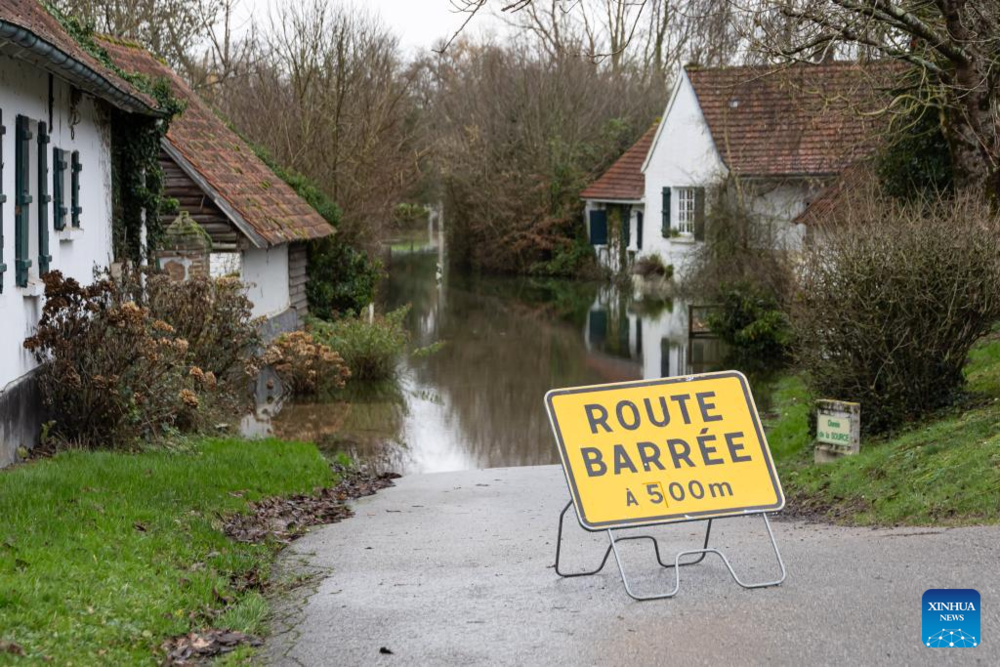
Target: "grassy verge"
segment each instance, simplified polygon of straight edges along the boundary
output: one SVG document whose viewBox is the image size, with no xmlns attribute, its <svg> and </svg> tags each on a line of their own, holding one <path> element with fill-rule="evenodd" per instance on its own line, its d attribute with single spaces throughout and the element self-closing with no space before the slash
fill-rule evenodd
<svg viewBox="0 0 1000 667">
<path fill-rule="evenodd" d="M 775 393 L 775 414 L 766 423 L 769 440 L 792 511 L 822 516 L 839 522 L 862 525 L 954 525 L 1000 522 L 1000 341 L 995 336 L 976 345 L 966 369 L 968 397 L 962 404 L 899 432 L 879 438 L 864 438 L 860 455 L 823 465 L 812 465 L 812 440 L 807 431 L 812 399 L 801 377 L 793 376 L 780 380 Z"/>
<path fill-rule="evenodd" d="M 221 515 L 245 510 L 249 502 L 265 497 L 305 492 L 333 483 L 331 470 L 313 445 L 275 441 L 201 440 L 175 451 L 156 450 L 138 454 L 72 451 L 0 473 L 0 641 L 19 644 L 27 661 L 51 660 L 55 664 L 157 664 L 159 647 L 165 638 L 210 626 L 257 633 L 268 607 L 259 592 L 241 590 L 238 581 L 254 571 L 266 579 L 277 545 L 236 543 L 221 533 Z"/>
</svg>

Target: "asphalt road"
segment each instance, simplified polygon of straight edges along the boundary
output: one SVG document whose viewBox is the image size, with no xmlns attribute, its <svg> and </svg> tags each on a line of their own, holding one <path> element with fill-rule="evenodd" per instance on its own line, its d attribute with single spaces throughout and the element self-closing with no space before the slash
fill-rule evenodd
<svg viewBox="0 0 1000 667">
<path fill-rule="evenodd" d="M 636 602 L 626 596 L 613 560 L 598 576 L 561 580 L 553 569 L 557 515 L 566 501 L 565 482 L 557 466 L 410 476 L 397 481 L 397 486 L 356 502 L 357 517 L 317 530 L 294 544 L 281 563 L 286 572 L 313 572 L 311 585 L 301 586 L 279 605 L 276 633 L 267 643 L 267 657 L 277 665 L 758 665 L 847 665 L 1000 664 L 1000 527 L 890 530 L 852 529 L 777 519 L 772 523 L 789 575 L 777 589 L 739 589 L 717 556 L 683 570 L 680 593 L 671 600 Z M 976 588 L 982 595 L 982 644 L 976 648 L 950 649 L 926 648 L 921 642 L 921 596 L 927 588 Z M 717 520 L 711 544 L 725 551 L 742 578 L 763 580 L 778 575 L 760 517 Z M 672 574 L 657 567 L 648 541 L 624 543 L 622 555 L 640 593 L 673 586 Z M 565 543 L 567 567 L 594 567 L 605 551 L 607 536 L 584 533 L 573 521 Z M 698 546 L 701 523 L 649 529 L 669 550 Z"/>
</svg>

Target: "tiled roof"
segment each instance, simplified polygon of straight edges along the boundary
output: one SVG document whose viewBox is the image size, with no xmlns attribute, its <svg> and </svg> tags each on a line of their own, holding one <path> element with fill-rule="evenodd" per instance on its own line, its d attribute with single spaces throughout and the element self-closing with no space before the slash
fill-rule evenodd
<svg viewBox="0 0 1000 667">
<path fill-rule="evenodd" d="M 155 113 L 156 105 L 154 100 L 134 87 L 80 46 L 74 38 L 67 33 L 56 19 L 36 0 L 1 0 L 0 5 L 0 52 L 17 55 L 69 81 L 78 87 L 123 109 L 145 113 Z"/>
<path fill-rule="evenodd" d="M 186 103 L 186 108 L 170 125 L 165 149 L 186 173 L 199 184 L 240 230 L 258 246 L 324 237 L 334 232 L 333 227 L 260 159 L 246 142 L 232 131 L 192 89 L 173 71 L 144 49 L 102 40 L 113 61 L 125 71 L 141 73 L 153 79 L 165 78 L 171 85 L 174 95 Z"/>
<path fill-rule="evenodd" d="M 645 183 L 642 167 L 656 133 L 658 123 L 654 123 L 608 170 L 581 192 L 581 198 L 602 201 L 634 201 L 643 199 Z"/>
<path fill-rule="evenodd" d="M 860 160 L 845 168 L 840 174 L 823 188 L 804 211 L 795 218 L 794 222 L 813 226 L 825 224 L 834 219 L 834 214 L 850 201 L 851 197 L 863 192 L 875 179 L 873 175 L 870 160 Z"/>
<path fill-rule="evenodd" d="M 871 150 L 873 130 L 879 121 L 860 112 L 872 110 L 879 102 L 879 88 L 895 71 L 891 66 L 850 63 L 828 63 L 765 67 L 685 68 L 714 141 L 727 167 L 744 176 L 832 175 Z"/>
</svg>

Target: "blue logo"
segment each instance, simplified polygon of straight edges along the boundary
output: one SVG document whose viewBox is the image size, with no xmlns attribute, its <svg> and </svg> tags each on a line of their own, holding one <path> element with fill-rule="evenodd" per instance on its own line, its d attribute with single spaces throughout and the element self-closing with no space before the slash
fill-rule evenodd
<svg viewBox="0 0 1000 667">
<path fill-rule="evenodd" d="M 973 589 L 929 589 L 923 594 L 922 603 L 922 643 L 928 647 L 942 647 L 946 648 L 975 647 L 981 643 L 981 626 L 980 593 Z"/>
</svg>

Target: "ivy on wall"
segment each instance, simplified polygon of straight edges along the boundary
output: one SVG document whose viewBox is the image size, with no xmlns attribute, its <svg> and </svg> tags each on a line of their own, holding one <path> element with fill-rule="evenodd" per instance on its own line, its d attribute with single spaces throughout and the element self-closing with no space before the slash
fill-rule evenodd
<svg viewBox="0 0 1000 667">
<path fill-rule="evenodd" d="M 122 70 L 113 62 L 105 49 L 95 40 L 93 28 L 74 17 L 67 16 L 46 2 L 47 10 L 85 51 L 138 90 L 153 98 L 162 117 L 152 117 L 128 113 L 116 109 L 112 110 L 113 230 L 114 251 L 116 259 L 138 262 L 149 258 L 164 234 L 161 216 L 177 209 L 177 201 L 163 197 L 164 176 L 159 163 L 160 142 L 167 134 L 171 120 L 184 110 L 184 104 L 173 95 L 168 81 L 162 78 L 154 81 L 143 75 Z M 142 238 L 143 224 L 146 230 L 145 244 Z"/>
</svg>

